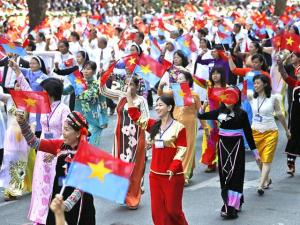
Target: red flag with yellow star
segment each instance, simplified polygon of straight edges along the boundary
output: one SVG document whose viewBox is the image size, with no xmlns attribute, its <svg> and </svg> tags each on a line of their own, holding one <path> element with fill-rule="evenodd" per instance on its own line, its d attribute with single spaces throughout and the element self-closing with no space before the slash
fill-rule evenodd
<svg viewBox="0 0 300 225">
<path fill-rule="evenodd" d="M 114 157 L 110 154 L 84 141 L 82 141 L 79 146 L 76 154 L 72 162 L 65 180 L 65 186 L 72 186 L 90 194 L 104 198 L 117 203 L 124 204 L 129 184 L 129 179 L 135 164 L 126 162 Z"/>
<path fill-rule="evenodd" d="M 209 88 L 208 93 L 208 97 L 214 101 L 218 102 L 222 102 L 226 104 L 235 104 L 239 99 L 239 94 L 232 88 L 215 87 L 213 88 Z"/>
<path fill-rule="evenodd" d="M 296 34 L 290 33 L 285 33 L 283 37 L 283 39 L 281 47 L 284 49 L 286 49 L 292 52 L 300 52 L 300 36 Z"/>
<path fill-rule="evenodd" d="M 135 53 L 136 54 L 131 54 L 122 58 L 116 62 L 112 63 L 106 71 L 101 75 L 100 84 L 101 87 L 106 83 L 109 78 L 111 74 L 115 68 L 120 69 L 126 69 L 132 73 L 133 72 L 138 61 L 139 56 Z"/>
<path fill-rule="evenodd" d="M 22 91 L 10 90 L 10 93 L 17 108 L 21 110 L 23 110 L 30 113 L 36 113 L 41 114 L 50 113 L 51 111 L 49 98 L 47 93 L 46 92 L 26 91 Z"/>
</svg>

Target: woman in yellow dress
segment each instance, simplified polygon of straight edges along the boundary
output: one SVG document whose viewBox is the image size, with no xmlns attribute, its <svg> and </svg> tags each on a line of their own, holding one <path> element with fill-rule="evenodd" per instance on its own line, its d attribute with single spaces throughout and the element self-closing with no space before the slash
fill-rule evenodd
<svg viewBox="0 0 300 225">
<path fill-rule="evenodd" d="M 200 98 L 196 93 L 192 92 L 192 96 L 194 100 L 193 104 L 189 106 L 175 106 L 174 112 L 173 114 L 175 119 L 184 125 L 186 129 L 187 137 L 187 148 L 186 153 L 182 162 L 185 176 L 185 185 L 188 184 L 193 175 L 193 170 L 195 167 L 195 151 L 197 128 L 197 115 L 199 110 L 201 106 Z M 179 83 L 187 82 L 191 88 L 193 85 L 193 79 L 191 73 L 182 67 L 176 67 L 176 81 Z M 172 94 L 171 90 L 163 90 L 163 89 L 167 82 L 162 81 L 159 85 L 157 94 L 160 96 L 163 94 Z"/>
</svg>

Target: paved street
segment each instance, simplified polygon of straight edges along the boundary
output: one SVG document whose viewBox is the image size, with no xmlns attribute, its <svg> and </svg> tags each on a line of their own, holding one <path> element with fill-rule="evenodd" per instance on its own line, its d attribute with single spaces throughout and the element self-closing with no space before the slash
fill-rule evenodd
<svg viewBox="0 0 300 225">
<path fill-rule="evenodd" d="M 259 174 L 257 167 L 252 157 L 251 153 L 247 152 L 246 174 L 244 195 L 245 193 L 245 203 L 238 219 L 227 221 L 222 219 L 219 215 L 220 208 L 222 204 L 220 195 L 219 182 L 217 173 L 207 174 L 204 173 L 204 167 L 198 163 L 200 157 L 202 132 L 198 135 L 197 144 L 197 161 L 193 179 L 190 186 L 186 187 L 184 191 L 183 205 L 185 214 L 190 225 L 217 225 L 221 224 L 244 225 L 300 225 L 300 166 L 298 165 L 296 169 L 297 175 L 293 178 L 288 177 L 286 173 L 286 158 L 283 153 L 286 142 L 286 138 L 281 129 L 279 142 L 275 159 L 273 163 L 271 174 L 273 182 L 270 189 L 266 191 L 264 197 L 259 197 L 256 192 Z M 116 204 L 97 198 L 95 201 L 98 225 L 109 225 L 113 223 L 120 222 L 129 225 L 148 225 L 152 224 L 150 208 L 150 202 L 148 177 L 149 171 L 149 162 L 148 162 L 145 177 L 145 184 L 146 190 L 141 202 L 140 207 L 136 210 L 129 210 Z M 17 201 L 9 202 L 5 202 L 1 196 L 0 201 L 0 225 L 12 225 L 31 224 L 26 218 L 30 200 L 30 196 L 28 195 Z M 102 148 L 109 152 L 113 141 L 113 134 L 115 123 L 115 115 L 110 121 L 109 128 L 104 131 L 102 139 L 103 143 Z"/>
</svg>

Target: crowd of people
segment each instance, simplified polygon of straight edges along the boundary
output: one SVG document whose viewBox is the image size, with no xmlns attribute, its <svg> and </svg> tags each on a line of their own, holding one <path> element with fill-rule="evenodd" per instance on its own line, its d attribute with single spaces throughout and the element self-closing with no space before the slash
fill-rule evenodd
<svg viewBox="0 0 300 225">
<path fill-rule="evenodd" d="M 152 219 L 155 225 L 188 225 L 182 205 L 184 187 L 190 184 L 197 161 L 195 157 L 196 151 L 201 151 L 199 162 L 206 165 L 206 173 L 219 171 L 222 203 L 220 213 L 223 218 L 236 219 L 244 202 L 243 189 L 245 170 L 245 151 L 250 149 L 260 171 L 260 180 L 257 186 L 257 195 L 262 196 L 272 183 L 270 171 L 279 137 L 277 119 L 286 133 L 287 174 L 294 177 L 296 157 L 300 155 L 300 94 L 300 50 L 287 48 L 277 44 L 278 37 L 293 37 L 300 47 L 300 5 L 288 5 L 285 14 L 280 17 L 273 16 L 274 8 L 254 4 L 225 7 L 202 4 L 187 4 L 175 14 L 160 13 L 131 17 L 123 13 L 115 14 L 112 7 L 116 2 L 99 5 L 98 1 L 49 1 L 53 10 L 61 10 L 67 4 L 77 7 L 81 4 L 89 4 L 99 12 L 98 17 L 83 13 L 76 17 L 65 15 L 49 15 L 41 24 L 28 34 L 26 30 L 26 19 L 19 17 L 5 18 L 1 40 L 11 40 L 17 45 L 22 43 L 28 55 L 22 56 L 2 50 L 0 62 L 0 101 L 5 107 L 0 113 L 0 187 L 4 188 L 5 200 L 16 200 L 26 193 L 32 192 L 28 218 L 36 225 L 49 224 L 96 224 L 93 196 L 73 187 L 67 187 L 63 195 L 59 195 L 62 185 L 61 178 L 67 175 L 70 164 L 81 141 L 86 141 L 99 148 L 102 142 L 101 133 L 107 127 L 112 115 L 117 116 L 113 142 L 112 156 L 135 164 L 130 177 L 128 191 L 124 204 L 130 209 L 138 209 L 144 190 L 146 151 L 152 151 L 149 179 L 150 183 Z M 34 114 L 18 110 L 10 93 L 11 89 L 26 91 L 44 91 L 48 94 L 51 112 L 46 114 Z M 165 71 L 155 86 L 149 78 L 139 76 L 135 69 L 136 60 L 149 55 L 154 62 L 164 65 Z M 180 105 L 174 98 L 176 94 L 173 84 L 187 85 L 191 96 L 191 104 Z M 202 146 L 196 146 L 197 135 L 202 135 Z M 150 118 L 150 111 L 155 108 L 156 118 Z M 75 73 L 80 78 L 80 82 L 71 80 Z M 12 6 L 17 7 L 19 1 L 13 1 Z"/>
</svg>

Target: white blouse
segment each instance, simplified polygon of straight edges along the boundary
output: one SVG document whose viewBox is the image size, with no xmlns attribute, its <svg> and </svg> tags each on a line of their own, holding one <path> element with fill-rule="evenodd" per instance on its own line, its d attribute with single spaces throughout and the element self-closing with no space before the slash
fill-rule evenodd
<svg viewBox="0 0 300 225">
<path fill-rule="evenodd" d="M 250 101 L 251 105 L 253 114 L 252 123 L 252 129 L 261 132 L 263 132 L 271 130 L 278 130 L 274 117 L 274 113 L 277 115 L 281 115 L 282 113 L 279 101 L 278 100 L 275 96 L 271 95 L 271 98 L 261 97 L 254 98 Z"/>
</svg>

